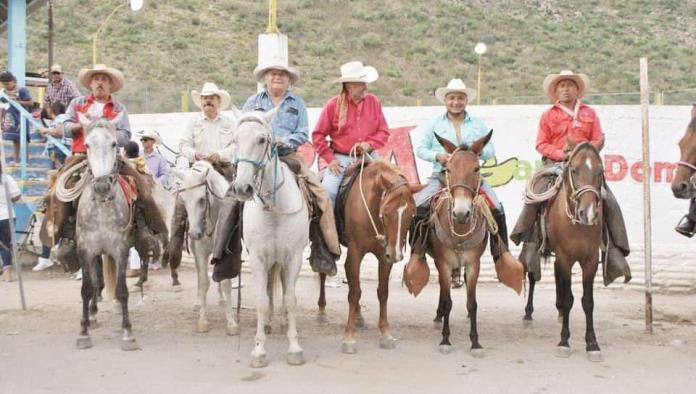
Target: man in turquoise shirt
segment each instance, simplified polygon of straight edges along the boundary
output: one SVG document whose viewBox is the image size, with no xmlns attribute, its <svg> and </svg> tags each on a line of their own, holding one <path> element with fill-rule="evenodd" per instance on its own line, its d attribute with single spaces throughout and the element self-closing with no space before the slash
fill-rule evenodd
<svg viewBox="0 0 696 394">
<path fill-rule="evenodd" d="M 440 175 L 443 170 L 443 165 L 448 161 L 450 156 L 435 138 L 435 134 L 451 142 L 457 146 L 464 144 L 469 145 L 486 135 L 490 130 L 483 120 L 472 116 L 465 110 L 469 100 L 475 98 L 476 93 L 473 89 L 467 88 L 461 79 L 452 79 L 446 87 L 436 89 L 435 97 L 446 106 L 447 112 L 428 122 L 423 128 L 424 134 L 416 152 L 419 158 L 433 163 L 433 174 L 428 178 L 427 187 L 416 195 L 417 214 L 414 218 L 414 226 L 428 225 L 424 221 L 429 214 L 430 199 L 443 188 L 440 179 Z M 484 196 L 498 225 L 499 231 L 505 245 L 498 245 L 498 238 L 491 236 L 491 253 L 496 264 L 507 249 L 507 230 L 504 211 L 493 190 L 486 181 L 482 180 L 480 191 Z M 412 258 L 425 259 L 425 251 L 423 247 L 427 233 L 424 228 L 410 233 L 419 235 L 412 240 Z M 480 159 L 484 161 L 494 157 L 495 151 L 493 143 L 489 141 L 480 154 Z M 461 286 L 460 273 L 454 270 L 453 274 L 455 287 Z"/>
</svg>

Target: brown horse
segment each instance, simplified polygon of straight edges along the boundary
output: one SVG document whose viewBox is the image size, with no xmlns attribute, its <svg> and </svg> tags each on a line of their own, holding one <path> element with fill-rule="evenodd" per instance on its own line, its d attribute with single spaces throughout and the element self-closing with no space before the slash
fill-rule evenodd
<svg viewBox="0 0 696 394">
<path fill-rule="evenodd" d="M 345 215 L 345 234 L 348 252 L 345 264 L 345 270 L 349 288 L 349 314 L 342 346 L 343 353 L 353 353 L 357 352 L 355 334 L 356 321 L 361 318 L 359 301 L 361 296 L 360 279 L 360 267 L 365 253 L 373 253 L 379 261 L 378 270 L 379 283 L 377 293 L 380 304 L 379 327 L 381 333 L 380 348 L 391 349 L 395 347 L 395 341 L 391 334 L 387 317 L 387 306 L 389 278 L 393 263 L 402 260 L 406 234 L 415 211 L 415 204 L 412 194 L 421 190 L 424 185 L 410 185 L 400 171 L 391 164 L 380 159 L 362 167 L 362 173 L 348 192 L 344 209 Z"/>
<path fill-rule="evenodd" d="M 479 154 L 492 136 L 492 131 L 469 146 L 463 145 L 458 147 L 449 141 L 436 136 L 437 140 L 451 156 L 445 167 L 445 187 L 431 206 L 432 214 L 428 240 L 428 253 L 433 257 L 438 271 L 440 290 L 440 299 L 435 322 L 445 321 L 442 327 L 442 340 L 439 347 L 441 353 L 448 353 L 453 349 L 449 339 L 450 333 L 449 320 L 453 303 L 450 294 L 452 270 L 464 266 L 465 270 L 465 282 L 467 290 L 467 307 L 470 323 L 471 354 L 476 357 L 483 356 L 482 348 L 479 342 L 477 328 L 477 315 L 476 286 L 480 270 L 480 259 L 487 246 L 487 232 L 486 219 L 477 204 L 482 201 L 479 196 L 479 188 L 482 181 L 480 170 Z"/>
<path fill-rule="evenodd" d="M 696 186 L 694 183 L 696 179 L 696 103 L 692 109 L 692 119 L 684 135 L 679 142 L 680 154 L 680 159 L 676 173 L 671 186 L 674 197 L 682 199 L 687 199 L 696 197 Z"/>
<path fill-rule="evenodd" d="M 547 210 L 548 230 L 548 249 L 555 254 L 554 269 L 556 289 L 556 308 L 562 321 L 561 340 L 557 346 L 557 356 L 562 357 L 569 357 L 571 353 L 569 345 L 569 316 L 574 300 L 571 287 L 571 268 L 577 260 L 582 270 L 583 286 L 582 306 L 586 317 L 586 330 L 585 339 L 588 359 L 592 361 L 601 361 L 602 357 L 594 330 L 593 315 L 594 304 L 593 295 L 593 287 L 599 260 L 599 249 L 602 242 L 603 210 L 601 195 L 604 181 L 604 170 L 598 147 L 589 142 L 576 143 L 568 138 L 569 157 L 562 171 L 562 183 L 559 191 L 553 199 L 549 200 Z M 530 287 L 525 319 L 531 320 L 534 285 L 534 277 L 530 275 Z"/>
</svg>

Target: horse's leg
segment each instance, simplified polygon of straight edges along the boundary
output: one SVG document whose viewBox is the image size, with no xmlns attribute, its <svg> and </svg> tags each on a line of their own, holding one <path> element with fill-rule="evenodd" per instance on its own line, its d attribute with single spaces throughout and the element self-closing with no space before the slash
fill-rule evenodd
<svg viewBox="0 0 696 394">
<path fill-rule="evenodd" d="M 264 330 L 267 335 L 272 333 L 272 318 L 274 311 L 274 279 L 273 274 L 274 276 L 275 265 L 270 268 L 267 274 L 266 288 L 266 292 L 268 300 L 268 306 L 266 314 L 264 317 Z"/>
<path fill-rule="evenodd" d="M 567 263 L 570 259 L 557 252 L 557 257 L 554 264 L 554 269 L 557 297 L 556 302 L 556 306 L 562 319 L 561 339 L 557 347 L 557 355 L 560 357 L 569 357 L 571 353 L 569 345 L 569 339 L 570 335 L 569 328 L 569 314 L 573 304 L 573 297 L 571 287 L 571 263 Z"/>
<path fill-rule="evenodd" d="M 222 292 L 225 298 L 225 307 L 224 305 L 227 321 L 226 334 L 231 336 L 240 335 L 240 328 L 234 317 L 234 311 L 231 294 L 231 289 L 232 285 L 230 279 L 227 279 L 220 282 L 220 287 L 222 288 Z"/>
<path fill-rule="evenodd" d="M 471 345 L 470 354 L 473 356 L 478 358 L 484 355 L 482 346 L 480 346 L 477 329 L 477 306 L 476 293 L 477 281 L 479 276 L 480 266 L 480 254 L 471 260 L 465 267 L 466 276 L 467 298 L 467 309 L 470 321 L 470 335 Z"/>
<path fill-rule="evenodd" d="M 193 248 L 193 249 L 196 266 L 198 287 L 197 294 L 197 302 L 200 307 L 199 312 L 199 317 L 196 330 L 200 333 L 208 332 L 210 328 L 210 324 L 207 318 L 207 295 L 210 284 L 207 267 L 208 259 L 203 247 L 200 244 Z"/>
<path fill-rule="evenodd" d="M 121 303 L 122 317 L 122 322 L 123 336 L 121 342 L 121 349 L 125 351 L 139 350 L 140 348 L 132 334 L 131 325 L 129 318 L 128 303 L 128 290 L 126 280 L 126 271 L 128 264 L 128 257 L 129 251 L 127 247 L 123 246 L 117 258 L 111 258 L 112 262 L 116 265 L 117 272 L 116 291 L 116 299 Z"/>
<path fill-rule="evenodd" d="M 298 342 L 298 336 L 296 324 L 296 296 L 295 292 L 297 280 L 302 263 L 302 252 L 300 252 L 290 260 L 289 260 L 283 270 L 284 298 L 284 310 L 287 311 L 287 318 L 288 322 L 287 329 L 287 336 L 289 344 L 287 356 L 287 363 L 291 365 L 300 365 L 304 364 L 303 351 Z"/>
<path fill-rule="evenodd" d="M 146 257 L 145 259 L 141 259 L 140 272 L 139 278 L 137 282 L 135 283 L 134 287 L 139 287 L 142 292 L 143 285 L 148 279 L 149 262 L 151 258 L 152 257 Z"/>
<path fill-rule="evenodd" d="M 91 339 L 88 332 L 89 322 L 89 304 L 94 294 L 93 286 L 91 282 L 91 272 L 95 267 L 89 263 L 91 259 L 85 257 L 85 252 L 80 252 L 80 258 L 83 271 L 81 293 L 83 304 L 83 315 L 81 321 L 81 331 L 76 343 L 77 349 L 86 349 L 92 347 Z"/>
<path fill-rule="evenodd" d="M 533 320 L 532 315 L 534 310 L 533 303 L 534 291 L 536 282 L 533 273 L 529 271 L 528 275 L 529 281 L 529 287 L 528 300 L 525 309 L 525 315 L 523 319 L 525 322 L 529 323 Z"/>
<path fill-rule="evenodd" d="M 438 270 L 438 274 L 440 290 L 440 299 L 437 313 L 441 322 L 444 317 L 444 321 L 442 325 L 442 339 L 439 345 L 439 351 L 443 354 L 449 354 L 452 350 L 452 346 L 449 339 L 450 335 L 450 327 L 449 323 L 452 306 L 451 293 L 451 283 L 452 277 L 450 267 L 444 260 L 444 258 L 437 256 L 436 259 L 436 266 Z"/>
<path fill-rule="evenodd" d="M 181 291 L 181 284 L 178 278 L 178 274 L 177 269 L 179 267 L 175 267 L 173 263 L 170 266 L 170 275 L 172 279 L 172 285 L 175 291 Z"/>
<path fill-rule="evenodd" d="M 266 357 L 265 344 L 266 337 L 265 328 L 265 322 L 269 307 L 268 287 L 269 271 L 264 263 L 256 256 L 250 256 L 249 260 L 252 266 L 253 276 L 257 293 L 257 330 L 255 340 L 255 346 L 251 354 L 252 357 L 251 366 L 255 368 L 264 367 L 268 365 L 268 361 Z"/>
<path fill-rule="evenodd" d="M 599 345 L 598 345 L 594 329 L 593 314 L 594 305 L 593 294 L 593 286 L 597 268 L 597 256 L 593 256 L 586 260 L 583 266 L 583 296 L 581 301 L 586 318 L 586 333 L 585 337 L 586 343 L 586 351 L 589 360 L 597 362 L 602 360 L 602 357 Z"/>
<path fill-rule="evenodd" d="M 226 305 L 225 296 L 223 287 L 222 282 L 218 282 L 217 284 L 218 296 L 218 305 L 222 306 Z M 231 290 L 231 281 L 230 283 L 230 292 Z"/>
<path fill-rule="evenodd" d="M 359 303 L 361 295 L 360 280 L 359 274 L 361 261 L 365 252 L 356 252 L 354 247 L 349 246 L 346 259 L 345 266 L 346 277 L 349 285 L 349 291 L 348 295 L 349 309 L 348 319 L 345 330 L 345 335 L 342 344 L 342 352 L 349 354 L 357 353 L 355 334 L 356 319 L 360 312 L 360 305 Z"/>
<path fill-rule="evenodd" d="M 328 321 L 326 314 L 326 301 L 325 290 L 326 274 L 322 273 L 318 274 L 319 280 L 319 293 L 320 291 L 318 302 L 318 306 L 317 321 L 320 323 L 327 323 Z"/>
<path fill-rule="evenodd" d="M 100 302 L 102 301 L 102 292 L 105 286 L 104 274 L 103 269 L 103 262 L 100 255 L 95 259 L 96 263 L 94 266 L 94 270 L 96 271 L 98 279 L 98 283 L 99 291 L 97 297 L 97 301 Z"/>
<path fill-rule="evenodd" d="M 392 264 L 387 262 L 385 256 L 380 256 L 378 268 L 378 282 L 377 294 L 380 305 L 380 312 L 378 325 L 381 333 L 380 340 L 380 348 L 385 349 L 394 349 L 396 345 L 396 339 L 391 335 L 388 321 L 387 306 L 389 291 L 389 280 Z"/>
<path fill-rule="evenodd" d="M 98 325 L 97 317 L 98 309 L 98 298 L 101 291 L 99 278 L 98 275 L 98 271 L 96 268 L 99 264 L 99 258 L 96 258 L 86 264 L 90 266 L 89 272 L 83 272 L 83 277 L 88 274 L 92 290 L 92 295 L 90 300 L 89 315 L 89 326 L 92 328 L 96 328 Z"/>
</svg>

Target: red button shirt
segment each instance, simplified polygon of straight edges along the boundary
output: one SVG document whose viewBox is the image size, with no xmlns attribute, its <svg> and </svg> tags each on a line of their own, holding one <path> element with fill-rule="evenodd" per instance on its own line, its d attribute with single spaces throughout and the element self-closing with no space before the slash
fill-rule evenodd
<svg viewBox="0 0 696 394">
<path fill-rule="evenodd" d="M 95 102 L 94 95 L 90 94 L 91 95 L 79 97 L 73 101 L 67 111 L 68 121 L 75 122 L 79 122 L 78 118 L 78 114 L 88 114 L 90 108 Z M 109 101 L 105 103 L 103 110 L 103 117 L 109 120 L 113 120 L 119 113 L 125 110 L 125 107 L 110 96 Z M 72 153 L 86 153 L 85 138 L 82 128 L 79 131 L 73 132 L 72 141 Z"/>
<path fill-rule="evenodd" d="M 543 156 L 555 161 L 559 161 L 563 160 L 563 151 L 567 143 L 566 137 L 569 133 L 573 140 L 577 142 L 588 141 L 596 143 L 600 140 L 603 134 L 599 120 L 594 110 L 581 102 L 577 117 L 580 125 L 574 128 L 572 117 L 559 108 L 558 103 L 543 113 L 540 120 L 536 146 L 537 151 Z"/>
<path fill-rule="evenodd" d="M 338 127 L 338 119 L 337 104 L 338 96 L 333 97 L 325 104 L 318 121 L 312 134 L 312 141 L 317 152 L 327 163 L 331 163 L 335 158 L 333 153 L 348 154 L 356 143 L 367 142 L 375 149 L 380 149 L 385 145 L 389 137 L 388 125 L 383 114 L 381 104 L 375 95 L 367 94 L 363 100 L 357 105 L 348 97 L 347 101 L 348 105 L 346 116 L 346 124 L 339 132 Z M 327 137 L 331 137 L 331 143 L 327 142 Z"/>
</svg>

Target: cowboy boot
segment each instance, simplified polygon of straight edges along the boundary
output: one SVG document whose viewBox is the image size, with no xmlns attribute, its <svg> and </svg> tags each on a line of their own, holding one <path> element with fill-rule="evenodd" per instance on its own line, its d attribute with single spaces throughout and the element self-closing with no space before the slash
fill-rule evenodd
<svg viewBox="0 0 696 394">
<path fill-rule="evenodd" d="M 680 220 L 678 224 L 675 228 L 675 231 L 689 238 L 693 237 L 693 236 L 696 231 L 696 199 L 691 199 L 691 201 L 688 214 L 683 216 Z"/>
<path fill-rule="evenodd" d="M 490 250 L 495 264 L 495 268 L 500 282 L 513 289 L 519 294 L 522 290 L 524 278 L 524 265 L 512 256 L 508 248 L 508 242 L 506 220 L 504 211 L 501 206 L 501 209 L 494 209 L 492 213 L 498 228 L 497 234 L 491 234 L 490 239 Z"/>
<path fill-rule="evenodd" d="M 602 253 L 602 259 L 605 263 L 603 269 L 603 282 L 606 287 L 619 277 L 624 276 L 624 283 L 628 283 L 632 278 L 630 267 L 626 259 L 623 251 L 619 248 L 615 246 L 609 236 L 609 241 L 607 247 L 607 251 Z"/>
<path fill-rule="evenodd" d="M 529 240 L 533 231 L 533 227 L 537 219 L 541 204 L 529 204 L 525 203 L 516 224 L 515 225 L 509 238 L 518 246 L 521 242 Z"/>
<path fill-rule="evenodd" d="M 319 217 L 314 217 L 310 223 L 310 232 L 311 250 L 309 258 L 310 264 L 314 272 L 321 273 L 331 276 L 337 275 L 337 267 L 336 262 L 340 256 L 334 255 L 329 249 L 324 239 L 319 223 Z"/>
<path fill-rule="evenodd" d="M 214 265 L 212 277 L 214 281 L 219 282 L 226 279 L 232 279 L 240 274 L 242 260 L 241 259 L 242 247 L 241 243 L 242 233 L 241 216 L 243 204 L 232 199 L 228 198 L 224 202 L 219 215 L 214 238 L 213 255 L 210 263 Z"/>
<path fill-rule="evenodd" d="M 171 237 L 166 244 L 162 259 L 162 264 L 165 268 L 167 264 L 171 264 L 173 268 L 179 267 L 181 260 L 183 246 L 186 238 L 187 214 L 184 203 L 178 198 L 176 199 L 174 213 L 172 218 L 171 233 Z"/>
</svg>

